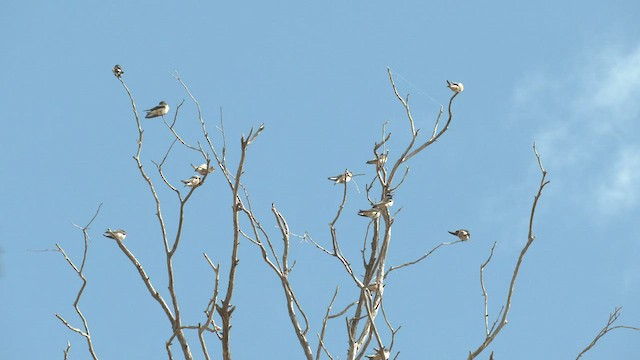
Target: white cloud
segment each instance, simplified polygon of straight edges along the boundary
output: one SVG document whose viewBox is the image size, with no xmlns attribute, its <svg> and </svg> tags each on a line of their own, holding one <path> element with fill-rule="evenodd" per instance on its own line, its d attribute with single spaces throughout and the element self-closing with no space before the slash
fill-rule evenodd
<svg viewBox="0 0 640 360">
<path fill-rule="evenodd" d="M 640 148 L 637 135 L 640 131 L 640 54 L 640 44 L 630 47 L 608 47 L 575 59 L 573 70 L 559 78 L 548 73 L 536 73 L 527 76 L 518 86 L 513 99 L 519 113 L 540 124 L 540 130 L 535 139 L 549 169 L 555 168 L 557 172 L 571 188 L 566 189 L 582 202 L 596 201 L 590 205 L 599 209 L 593 216 L 610 215 L 637 207 L 640 203 Z"/>
<path fill-rule="evenodd" d="M 621 150 L 616 160 L 604 180 L 599 186 L 598 197 L 600 208 L 607 212 L 614 212 L 626 210 L 636 205 L 640 199 L 640 149 L 636 147 L 630 146 Z"/>
</svg>

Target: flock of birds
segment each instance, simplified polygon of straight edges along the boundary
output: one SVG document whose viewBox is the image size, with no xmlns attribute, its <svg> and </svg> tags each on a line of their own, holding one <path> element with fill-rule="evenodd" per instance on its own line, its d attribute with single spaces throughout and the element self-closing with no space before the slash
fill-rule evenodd
<svg viewBox="0 0 640 360">
<path fill-rule="evenodd" d="M 391 192 L 387 192 L 383 200 L 375 204 L 369 209 L 359 211 L 358 215 L 376 220 L 381 214 L 381 210 L 393 206 L 394 200 Z M 169 105 L 164 101 L 160 101 L 158 105 L 146 110 L 145 118 L 153 118 L 166 115 L 170 109 Z M 126 235 L 126 231 L 122 229 L 112 230 L 109 227 L 103 235 L 106 237 L 119 241 L 125 240 Z M 327 178 L 337 184 L 348 183 L 355 175 L 346 169 L 344 173 Z M 188 179 L 180 181 L 187 187 L 195 188 L 201 184 L 202 179 L 199 175 L 194 175 Z M 205 163 L 198 166 L 192 166 L 195 172 L 203 176 L 214 171 L 215 168 Z M 387 160 L 387 154 L 379 154 L 376 159 L 369 160 L 365 163 L 374 165 L 378 168 L 383 167 Z M 455 231 L 449 231 L 449 233 L 457 237 L 462 241 L 466 241 L 470 239 L 470 232 L 464 229 L 460 229 Z M 462 83 L 446 80 L 447 87 L 457 94 L 463 91 L 464 87 Z M 120 65 L 115 65 L 112 70 L 113 74 L 119 79 L 125 73 Z"/>
<path fill-rule="evenodd" d="M 394 203 L 392 192 L 387 192 L 383 200 L 372 205 L 371 209 L 359 210 L 358 215 L 373 219 L 379 218 L 382 210 L 390 208 Z M 146 110 L 145 118 L 153 118 L 166 115 L 170 109 L 169 105 L 164 101 L 160 101 L 158 105 Z M 126 238 L 127 234 L 124 229 L 111 230 L 109 227 L 102 236 L 121 242 Z M 346 168 L 344 173 L 327 178 L 337 184 L 347 184 L 355 175 Z M 376 350 L 374 355 L 365 355 L 369 360 L 388 360 L 390 356 L 390 351 L 384 347 Z M 187 179 L 181 181 L 185 187 L 195 188 L 201 184 L 202 179 L 199 175 L 195 175 Z M 205 163 L 196 167 L 192 165 L 194 171 L 203 176 L 214 172 L 215 168 Z M 470 239 L 470 233 L 466 228 L 453 231 L 448 231 L 451 235 L 455 236 L 461 241 L 466 241 Z M 385 164 L 387 160 L 387 154 L 379 154 L 376 159 L 369 160 L 365 163 L 374 165 L 378 168 L 382 168 Z M 447 87 L 457 94 L 463 91 L 464 87 L 462 83 L 446 80 Z M 120 79 L 124 72 L 120 65 L 115 65 L 112 70 L 115 76 Z"/>
<path fill-rule="evenodd" d="M 393 195 L 391 192 L 387 192 L 383 200 L 372 205 L 370 209 L 359 210 L 358 215 L 374 219 L 379 218 L 382 210 L 393 206 L 394 202 Z M 348 183 L 355 175 L 347 169 L 341 174 L 327 178 L 337 184 Z M 459 229 L 454 231 L 447 231 L 451 234 L 457 237 L 462 241 L 466 241 L 470 239 L 470 231 L 465 229 Z M 373 164 L 379 167 L 383 167 L 387 159 L 387 154 L 380 154 L 377 158 L 366 162 L 368 164 Z"/>
</svg>

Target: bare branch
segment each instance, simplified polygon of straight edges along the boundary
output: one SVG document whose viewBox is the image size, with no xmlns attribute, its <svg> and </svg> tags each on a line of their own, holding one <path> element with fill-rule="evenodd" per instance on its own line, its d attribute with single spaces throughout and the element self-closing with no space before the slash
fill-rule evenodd
<svg viewBox="0 0 640 360">
<path fill-rule="evenodd" d="M 511 303 L 515 287 L 515 283 L 518 276 L 520 267 L 529 248 L 535 239 L 533 232 L 533 227 L 536 208 L 545 186 L 550 182 L 546 180 L 547 173 L 543 168 L 541 160 L 534 143 L 533 148 L 538 164 L 542 174 L 539 187 L 534 199 L 531 210 L 529 220 L 529 227 L 528 238 L 519 256 L 513 273 L 504 307 L 504 311 L 497 326 L 490 333 L 479 347 L 474 351 L 469 353 L 468 360 L 472 360 L 476 357 L 492 342 L 502 329 L 508 322 L 508 315 L 511 308 Z"/>
<path fill-rule="evenodd" d="M 491 249 L 490 254 L 486 261 L 481 265 L 480 270 L 480 281 L 484 299 L 484 306 L 485 312 L 484 310 L 485 322 L 485 333 L 488 338 L 490 331 L 488 321 L 489 316 L 488 313 L 488 294 L 485 287 L 483 277 L 483 273 L 484 269 L 490 261 L 493 255 L 495 247 L 497 242 L 494 241 L 494 243 Z"/>
<path fill-rule="evenodd" d="M 322 348 L 329 358 L 333 359 L 325 347 L 324 342 L 324 338 L 327 324 L 329 317 L 330 312 L 338 293 L 339 289 L 337 286 L 333 295 L 324 317 L 323 320 L 321 332 L 318 336 L 319 340 L 318 347 L 316 353 L 316 360 L 320 360 L 320 352 Z"/>
<path fill-rule="evenodd" d="M 63 352 L 64 356 L 64 360 L 68 360 L 68 356 L 71 346 L 70 342 L 68 340 L 67 345 L 64 351 Z"/>
<path fill-rule="evenodd" d="M 396 88 L 391 71 L 389 67 L 387 67 L 387 69 L 389 77 L 394 93 L 398 99 L 402 104 L 404 107 L 407 114 L 408 119 L 409 119 L 412 136 L 416 137 L 417 133 L 415 129 L 414 123 L 408 103 L 408 94 L 407 96 L 407 100 L 403 99 L 399 94 Z"/>
<path fill-rule="evenodd" d="M 97 217 L 102 206 L 102 202 L 98 207 L 95 213 L 86 226 L 82 227 L 74 225 L 82 231 L 84 242 L 84 248 L 82 260 L 80 268 L 77 267 L 59 244 L 55 244 L 58 250 L 75 272 L 82 279 L 82 284 L 76 296 L 76 298 L 73 304 L 75 310 L 83 325 L 83 331 L 70 325 L 62 316 L 55 314 L 56 317 L 66 326 L 71 330 L 79 334 L 84 337 L 87 343 L 88 349 L 93 359 L 97 360 L 97 356 L 91 338 L 88 322 L 79 307 L 79 303 L 85 288 L 88 282 L 83 273 L 87 258 L 88 252 L 88 245 L 90 241 L 88 230 L 93 222 Z M 69 341 L 65 353 L 65 358 L 67 357 L 70 346 Z"/>
<path fill-rule="evenodd" d="M 616 329 L 628 329 L 638 331 L 640 331 L 640 328 L 622 325 L 612 326 L 619 318 L 622 307 L 616 307 L 610 315 L 606 325 L 603 327 L 590 344 L 581 351 L 576 358 L 576 360 L 580 359 L 585 353 L 595 346 L 598 341 L 605 335 L 609 332 Z"/>
<path fill-rule="evenodd" d="M 384 276 L 385 280 L 389 274 L 390 273 L 395 270 L 412 265 L 416 264 L 425 259 L 438 249 L 443 246 L 452 245 L 462 242 L 462 240 L 456 240 L 458 241 L 450 242 L 445 242 L 441 243 L 419 258 L 413 261 L 408 262 L 397 266 L 391 266 L 387 271 Z"/>
</svg>

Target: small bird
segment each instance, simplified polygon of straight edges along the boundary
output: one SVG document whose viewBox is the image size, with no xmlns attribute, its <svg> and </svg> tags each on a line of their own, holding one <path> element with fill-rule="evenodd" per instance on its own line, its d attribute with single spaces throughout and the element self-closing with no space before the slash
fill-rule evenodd
<svg viewBox="0 0 640 360">
<path fill-rule="evenodd" d="M 192 177 L 186 180 L 181 180 L 185 185 L 186 186 L 193 188 L 198 186 L 199 184 L 200 186 L 201 178 L 198 176 L 192 176 Z"/>
<path fill-rule="evenodd" d="M 464 87 L 462 83 L 450 82 L 452 81 L 446 80 L 447 84 L 447 88 L 448 87 L 453 91 L 456 93 L 459 93 L 463 91 L 464 89 Z"/>
<path fill-rule="evenodd" d="M 383 347 L 382 349 L 375 349 L 376 353 L 375 355 L 365 355 L 368 359 L 375 360 L 388 360 L 390 357 L 390 350 L 387 349 Z"/>
<path fill-rule="evenodd" d="M 379 154 L 377 158 L 375 159 L 369 160 L 365 163 L 369 164 L 373 164 L 377 166 L 378 167 L 383 167 L 387 160 L 387 154 Z"/>
<path fill-rule="evenodd" d="M 360 210 L 357 214 L 364 217 L 368 217 L 374 219 L 379 217 L 380 215 L 380 210 L 376 208 L 373 208 L 365 210 Z"/>
<path fill-rule="evenodd" d="M 329 180 L 334 181 L 334 185 L 336 184 L 345 183 L 349 182 L 352 179 L 353 175 L 349 170 L 345 169 L 345 172 L 339 175 L 333 176 L 328 178 Z"/>
<path fill-rule="evenodd" d="M 116 240 L 121 241 L 123 241 L 126 237 L 126 231 L 121 229 L 113 230 L 112 231 L 109 227 L 102 236 Z"/>
<path fill-rule="evenodd" d="M 197 173 L 204 176 L 205 175 L 208 173 L 212 173 L 216 170 L 215 169 L 213 166 L 209 166 L 209 168 L 206 163 L 204 163 L 198 166 L 191 165 Z"/>
<path fill-rule="evenodd" d="M 393 206 L 394 201 L 392 195 L 393 194 L 387 194 L 385 198 L 382 201 L 375 204 L 373 206 L 374 209 L 381 209 L 385 207 L 387 208 Z"/>
<path fill-rule="evenodd" d="M 372 282 L 366 286 L 367 289 L 372 292 L 374 291 L 378 291 L 385 285 L 381 285 L 378 281 L 374 281 Z"/>
<path fill-rule="evenodd" d="M 118 78 L 119 78 L 123 75 L 124 71 L 123 70 L 119 64 L 116 64 L 112 69 L 114 75 Z"/>
<path fill-rule="evenodd" d="M 453 232 L 451 231 L 447 231 L 451 234 L 456 236 L 462 241 L 466 241 L 470 239 L 470 233 L 468 230 L 462 229 L 460 229 Z"/>
<path fill-rule="evenodd" d="M 166 102 L 162 101 L 160 101 L 159 105 L 156 106 L 150 109 L 145 110 L 143 110 L 147 112 L 145 118 L 152 118 L 160 116 L 163 116 L 169 112 L 169 106 Z"/>
</svg>

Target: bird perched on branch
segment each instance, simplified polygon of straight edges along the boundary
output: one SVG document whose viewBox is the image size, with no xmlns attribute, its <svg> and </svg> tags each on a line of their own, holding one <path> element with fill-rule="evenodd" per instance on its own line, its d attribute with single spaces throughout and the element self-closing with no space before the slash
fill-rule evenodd
<svg viewBox="0 0 640 360">
<path fill-rule="evenodd" d="M 451 231 L 447 231 L 451 234 L 456 236 L 462 241 L 466 241 L 470 239 L 470 233 L 468 230 L 462 229 L 460 229 L 453 232 Z"/>
<path fill-rule="evenodd" d="M 119 64 L 116 64 L 112 69 L 113 72 L 116 77 L 119 78 L 123 75 L 124 71 L 123 70 Z"/>
<path fill-rule="evenodd" d="M 208 164 L 204 163 L 198 166 L 191 165 L 197 173 L 204 176 L 205 175 L 208 173 L 213 173 L 215 170 L 216 169 L 212 166 L 208 166 L 206 165 Z"/>
<path fill-rule="evenodd" d="M 186 180 L 181 180 L 185 185 L 185 186 L 193 188 L 201 184 L 201 178 L 198 176 L 192 176 L 192 177 Z"/>
<path fill-rule="evenodd" d="M 365 210 L 360 210 L 357 214 L 364 217 L 368 217 L 374 219 L 379 217 L 380 215 L 380 210 L 376 208 L 373 208 Z"/>
<path fill-rule="evenodd" d="M 353 175 L 348 169 L 345 169 L 345 172 L 339 175 L 333 176 L 328 178 L 329 180 L 334 181 L 334 185 L 336 184 L 345 183 L 349 182 L 352 179 Z"/>
<path fill-rule="evenodd" d="M 147 112 L 145 118 L 152 118 L 166 115 L 169 111 L 169 106 L 166 102 L 162 101 L 160 101 L 159 105 L 156 106 L 150 109 L 145 110 L 143 110 Z"/>
<path fill-rule="evenodd" d="M 369 160 L 365 163 L 369 164 L 373 164 L 377 166 L 378 167 L 383 167 L 387 160 L 387 154 L 379 154 L 377 158 L 375 159 Z"/>
<path fill-rule="evenodd" d="M 447 84 L 447 88 L 448 87 L 453 91 L 456 93 L 459 93 L 463 91 L 464 89 L 464 87 L 462 83 L 450 82 L 452 81 L 446 80 Z"/>
<path fill-rule="evenodd" d="M 375 360 L 389 360 L 390 356 L 390 350 L 387 349 L 383 347 L 382 349 L 375 349 L 376 353 L 375 355 L 365 355 L 368 359 Z"/>
<path fill-rule="evenodd" d="M 394 202 L 393 198 L 391 193 L 388 193 L 384 199 L 382 201 L 375 204 L 373 204 L 373 208 L 379 210 L 386 207 L 387 208 L 392 206 Z"/>
<path fill-rule="evenodd" d="M 109 227 L 102 236 L 116 240 L 121 241 L 123 241 L 126 237 L 126 231 L 121 229 L 113 230 L 112 231 Z"/>
</svg>

